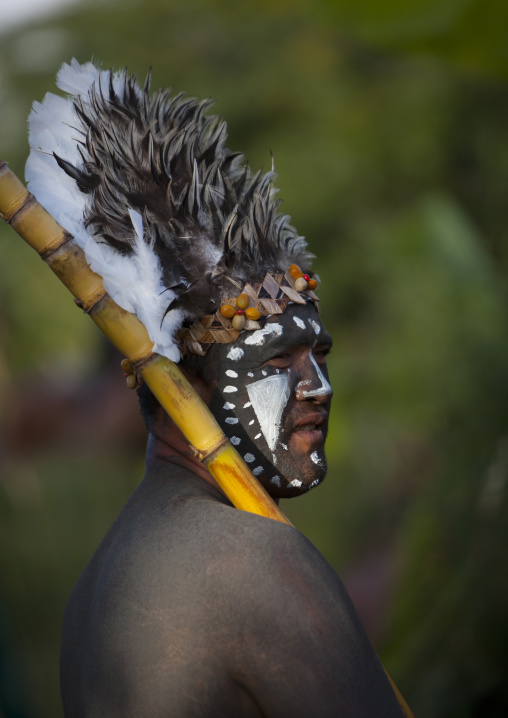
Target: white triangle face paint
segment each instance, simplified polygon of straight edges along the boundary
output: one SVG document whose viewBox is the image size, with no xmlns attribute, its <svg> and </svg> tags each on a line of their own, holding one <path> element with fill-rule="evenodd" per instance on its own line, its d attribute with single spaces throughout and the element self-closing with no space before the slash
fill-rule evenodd
<svg viewBox="0 0 508 718">
<path fill-rule="evenodd" d="M 286 374 L 271 375 L 254 383 L 246 385 L 247 391 L 262 432 L 267 442 L 269 448 L 272 452 L 277 445 L 280 429 L 280 424 L 283 411 L 290 397 L 289 382 Z"/>
</svg>

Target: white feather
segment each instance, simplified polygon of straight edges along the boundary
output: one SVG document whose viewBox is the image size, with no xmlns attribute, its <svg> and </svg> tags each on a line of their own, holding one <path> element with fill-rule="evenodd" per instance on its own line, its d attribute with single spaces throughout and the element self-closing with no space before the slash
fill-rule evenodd
<svg viewBox="0 0 508 718">
<path fill-rule="evenodd" d="M 105 289 L 122 308 L 136 314 L 145 326 L 157 352 L 177 362 L 180 358 L 180 352 L 172 337 L 182 324 L 184 317 L 180 310 L 172 310 L 162 321 L 167 307 L 175 296 L 174 292 L 165 289 L 162 280 L 162 268 L 152 245 L 144 240 L 142 216 L 134 210 L 128 209 L 135 234 L 134 253 L 131 257 L 121 255 L 104 242 L 97 242 L 84 226 L 84 214 L 87 208 L 87 196 L 79 191 L 75 182 L 58 166 L 53 153 L 81 169 L 83 163 L 77 143 L 83 138 L 79 129 L 80 122 L 73 108 L 73 96 L 79 96 L 87 103 L 87 94 L 94 82 L 100 82 L 104 97 L 109 98 L 108 73 L 99 70 L 90 63 L 80 65 L 74 58 L 70 65 L 64 64 L 58 73 L 57 85 L 72 96 L 67 99 L 48 93 L 42 103 L 35 102 L 29 118 L 29 136 L 31 149 L 25 172 L 29 189 L 50 214 L 71 234 L 82 249 L 91 268 L 102 277 Z M 123 76 L 118 72 L 113 79 L 114 90 L 118 95 L 123 96 Z"/>
</svg>

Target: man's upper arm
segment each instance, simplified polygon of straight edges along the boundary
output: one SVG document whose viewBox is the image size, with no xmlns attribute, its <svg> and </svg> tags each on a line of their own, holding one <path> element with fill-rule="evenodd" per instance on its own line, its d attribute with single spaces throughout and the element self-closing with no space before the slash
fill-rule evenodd
<svg viewBox="0 0 508 718">
<path fill-rule="evenodd" d="M 317 550 L 298 531 L 270 521 L 262 535 L 254 535 L 245 545 L 239 544 L 243 552 L 243 560 L 230 562 L 229 567 L 236 573 L 229 578 L 233 583 L 231 613 L 232 628 L 241 637 L 232 657 L 232 671 L 237 681 L 249 691 L 266 716 L 353 716 L 400 717 L 402 713 L 378 660 L 339 578 Z"/>
</svg>

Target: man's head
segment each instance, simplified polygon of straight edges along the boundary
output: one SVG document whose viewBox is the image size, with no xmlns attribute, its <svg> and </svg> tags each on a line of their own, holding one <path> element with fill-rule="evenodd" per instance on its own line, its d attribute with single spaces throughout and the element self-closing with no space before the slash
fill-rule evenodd
<svg viewBox="0 0 508 718">
<path fill-rule="evenodd" d="M 226 434 L 260 481 L 272 496 L 277 498 L 292 497 L 305 492 L 323 480 L 326 472 L 326 462 L 324 449 L 332 391 L 328 379 L 326 357 L 331 347 L 331 338 L 323 326 L 313 304 L 290 305 L 283 314 L 270 317 L 261 330 L 243 333 L 235 343 L 218 345 L 213 355 L 215 376 L 214 390 L 210 406 Z"/>
<path fill-rule="evenodd" d="M 32 152 L 26 167 L 29 185 L 41 202 L 74 237 L 115 302 L 137 316 L 145 326 L 157 352 L 176 362 L 185 353 L 182 365 L 203 388 L 203 381 L 212 388 L 211 407 L 228 435 L 262 482 L 277 496 L 299 494 L 323 478 L 325 470 L 323 443 L 330 392 L 323 360 L 330 342 L 317 317 L 316 281 L 310 270 L 310 256 L 306 243 L 281 212 L 274 185 L 275 173 L 252 173 L 242 155 L 226 148 L 226 123 L 205 113 L 210 102 L 159 91 L 151 97 L 148 80 L 143 89 L 124 70 L 117 73 L 74 62 L 61 68 L 57 83 L 69 96 L 65 99 L 49 95 L 30 117 Z M 194 365 L 188 353 L 204 354 L 212 344 L 208 354 Z"/>
</svg>

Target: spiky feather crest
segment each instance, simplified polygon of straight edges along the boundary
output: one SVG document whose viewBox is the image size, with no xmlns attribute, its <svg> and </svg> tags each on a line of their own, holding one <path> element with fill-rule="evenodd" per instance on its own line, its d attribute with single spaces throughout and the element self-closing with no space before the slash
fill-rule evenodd
<svg viewBox="0 0 508 718">
<path fill-rule="evenodd" d="M 56 84 L 71 96 L 66 99 L 50 94 L 34 106 L 30 119 L 31 152 L 26 172 L 30 190 L 82 246 L 93 269 L 103 277 L 105 288 L 122 307 L 135 312 L 146 325 L 156 350 L 178 361 L 179 355 L 171 337 L 182 324 L 219 309 L 221 296 L 231 295 L 231 280 L 239 285 L 261 280 L 267 272 L 285 272 L 292 262 L 308 268 L 311 256 L 306 250 L 306 244 L 289 223 L 289 217 L 280 213 L 273 186 L 274 172 L 252 174 L 241 154 L 226 149 L 226 124 L 217 117 L 204 114 L 212 102 L 160 90 L 150 97 L 148 77 L 143 90 L 126 71 L 115 73 L 74 61 L 60 70 Z"/>
</svg>

